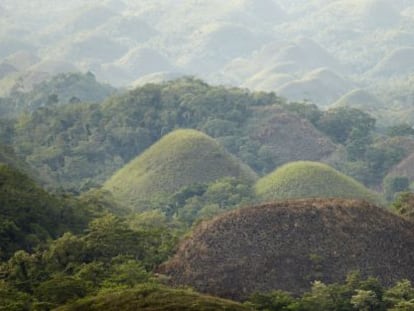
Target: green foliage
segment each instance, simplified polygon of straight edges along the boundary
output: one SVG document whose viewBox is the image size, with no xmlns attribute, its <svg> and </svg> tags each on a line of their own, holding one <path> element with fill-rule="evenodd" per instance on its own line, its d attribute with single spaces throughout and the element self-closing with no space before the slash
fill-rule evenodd
<svg viewBox="0 0 414 311">
<path fill-rule="evenodd" d="M 374 292 L 369 290 L 357 290 L 355 294 L 352 296 L 351 301 L 352 305 L 358 310 L 364 311 L 368 311 L 378 309 L 378 304 L 379 302 Z"/>
<path fill-rule="evenodd" d="M 102 284 L 103 289 L 114 288 L 130 288 L 137 284 L 144 283 L 150 281 L 150 275 L 143 265 L 138 261 L 132 259 L 120 260 L 116 257 L 111 268 L 111 274 Z M 115 262 L 120 261 L 120 264 Z"/>
<path fill-rule="evenodd" d="M 114 88 L 108 85 L 97 82 L 95 76 L 91 73 L 81 74 L 83 73 L 62 73 L 53 77 L 34 86 L 33 90 L 27 92 L 23 92 L 18 90 L 14 90 L 10 97 L 3 98 L 0 105 L 7 108 L 3 115 L 12 116 L 16 117 L 20 114 L 26 111 L 33 111 L 41 107 L 58 105 L 71 104 L 78 102 L 91 102 L 95 103 L 100 102 L 115 92 Z"/>
<path fill-rule="evenodd" d="M 252 307 L 256 310 L 273 311 L 344 311 L 365 310 L 369 311 L 373 310 L 377 311 L 388 310 L 412 310 L 414 293 L 413 288 L 408 280 L 402 280 L 392 287 L 387 289 L 380 284 L 377 279 L 370 278 L 363 280 L 358 273 L 351 273 L 343 284 L 336 283 L 327 285 L 319 281 L 315 281 L 312 285 L 311 290 L 298 297 L 294 298 L 288 293 L 280 291 L 276 291 L 268 293 L 256 293 L 251 296 L 245 304 Z"/>
<path fill-rule="evenodd" d="M 327 165 L 321 163 L 301 161 L 303 162 L 295 162 L 287 164 L 279 168 L 272 173 L 262 178 L 257 182 L 255 187 L 257 195 L 263 199 L 268 200 L 279 200 L 295 198 L 329 197 L 348 198 L 355 198 L 364 199 L 378 203 L 381 202 L 379 196 L 368 190 L 361 184 L 351 178 L 340 173 Z"/>
<path fill-rule="evenodd" d="M 296 300 L 289 293 L 282 291 L 274 291 L 269 293 L 255 293 L 249 297 L 248 301 L 245 304 L 252 307 L 256 310 L 261 311 L 287 311 L 292 310 L 292 306 Z"/>
<path fill-rule="evenodd" d="M 48 246 L 38 250 L 32 254 L 22 251 L 18 251 L 6 262 L 0 264 L 0 274 L 6 287 L 4 295 L 9 292 L 17 297 L 29 297 L 31 306 L 37 310 L 49 310 L 68 301 L 104 290 L 109 290 L 130 288 L 142 283 L 153 281 L 152 270 L 172 254 L 176 239 L 168 229 L 154 226 L 141 227 L 137 230 L 131 230 L 124 219 L 109 214 L 92 221 L 83 235 L 77 235 L 66 233 L 61 237 L 51 242 Z"/>
<path fill-rule="evenodd" d="M 201 81 L 189 77 L 157 85 L 150 84 L 121 95 L 114 96 L 100 105 L 78 102 L 71 92 L 66 95 L 61 94 L 60 87 L 44 87 L 40 93 L 45 95 L 41 101 L 47 101 L 47 97 L 56 94 L 59 101 L 70 101 L 68 105 L 42 105 L 31 112 L 19 114 L 17 120 L 4 122 L 4 135 L 0 134 L 4 144 L 12 144 L 17 153 L 35 169 L 36 173 L 52 187 L 60 186 L 72 192 L 82 192 L 102 184 L 116 171 L 129 162 L 166 134 L 178 128 L 200 129 L 215 138 L 229 151 L 240 158 L 257 172 L 265 174 L 292 158 L 318 160 L 330 154 L 335 147 L 328 138 L 314 128 L 312 124 L 336 142 L 344 145 L 347 157 L 335 167 L 347 174 L 356 177 L 365 184 L 378 186 L 389 168 L 402 158 L 400 151 L 392 148 L 376 148 L 372 142 L 375 119 L 360 110 L 341 107 L 322 112 L 314 105 L 295 103 L 290 104 L 270 93 L 251 93 L 241 89 L 210 86 Z M 94 79 L 87 75 L 69 75 L 55 78 L 56 84 L 69 85 Z M 346 167 L 362 161 L 364 168 L 353 175 Z M 303 126 L 308 135 L 302 143 L 289 144 L 297 134 L 303 136 Z M 264 133 L 269 133 L 268 142 L 257 139 Z M 287 130 L 282 141 L 277 139 L 282 129 Z M 315 152 L 315 144 L 322 147 Z M 277 131 L 272 133 L 275 123 Z M 305 124 L 303 118 L 311 122 Z M 309 153 L 310 145 L 313 151 Z"/>
<path fill-rule="evenodd" d="M 378 144 L 374 141 L 372 144 L 368 143 L 360 149 L 358 146 L 359 142 L 351 143 L 345 147 L 338 148 L 334 157 L 329 160 L 332 166 L 345 174 L 354 178 L 368 186 L 376 187 L 380 187 L 384 177 L 386 176 L 391 168 L 398 163 L 407 155 L 407 151 L 397 145 L 397 146 L 389 145 L 391 146 Z M 355 149 L 353 154 L 353 148 Z"/>
<path fill-rule="evenodd" d="M 231 177 L 227 177 L 208 184 L 202 193 L 192 193 L 183 200 L 182 193 L 186 193 L 188 188 L 184 188 L 179 192 L 171 197 L 170 202 L 170 206 L 175 206 L 175 213 L 177 219 L 189 225 L 193 224 L 196 220 L 203 219 L 207 219 L 224 212 L 242 206 L 250 204 L 256 200 L 252 185 L 248 182 Z"/>
<path fill-rule="evenodd" d="M 34 295 L 38 300 L 43 302 L 44 305 L 47 304 L 51 307 L 56 307 L 69 301 L 86 296 L 87 293 L 86 286 L 83 281 L 73 277 L 62 275 L 55 275 L 50 279 L 41 283 L 35 288 Z"/>
<path fill-rule="evenodd" d="M 5 165 L 0 165 L 0 213 L 2 217 L 0 221 L 0 258 L 5 259 L 14 253 L 17 249 L 24 249 L 29 251 L 40 245 L 50 238 L 55 238 L 60 234 L 68 230 L 81 231 L 85 226 L 89 219 L 87 214 L 77 202 L 68 198 L 53 196 L 49 194 L 39 187 L 30 179 L 25 175 Z"/>
<path fill-rule="evenodd" d="M 399 310 L 410 311 L 414 310 L 414 288 L 409 280 L 403 280 L 399 282 L 394 286 L 386 290 L 384 296 L 384 300 L 389 310 Z"/>
<path fill-rule="evenodd" d="M 397 195 L 394 202 L 393 202 L 391 206 L 401 215 L 410 219 L 414 220 L 414 193 L 408 192 L 404 192 L 397 194 Z"/>
<path fill-rule="evenodd" d="M 31 301 L 32 299 L 30 295 L 26 293 L 20 292 L 13 287 L 8 284 L 3 280 L 0 280 L 0 311 L 25 311 L 30 310 Z"/>
<path fill-rule="evenodd" d="M 369 135 L 374 128 L 375 124 L 375 119 L 368 114 L 360 110 L 354 108 L 340 107 L 330 109 L 322 115 L 318 121 L 318 128 L 331 137 L 334 142 L 343 144 L 353 140 L 357 137 L 363 137 Z M 354 134 L 358 131 L 358 135 Z"/>
<path fill-rule="evenodd" d="M 317 127 L 321 118 L 324 114 L 315 104 L 302 103 L 298 103 L 294 102 L 285 106 L 286 110 L 294 113 L 308 120 L 313 124 Z"/>
<path fill-rule="evenodd" d="M 172 194 L 183 187 L 199 183 L 207 183 L 228 176 L 236 177 L 252 181 L 256 180 L 256 175 L 253 171 L 227 152 L 214 140 L 202 133 L 194 130 L 176 130 L 166 136 L 120 170 L 104 184 L 103 188 L 111 192 L 118 201 L 134 209 L 139 209 L 139 201 L 151 200 L 155 195 L 159 196 Z"/>
</svg>

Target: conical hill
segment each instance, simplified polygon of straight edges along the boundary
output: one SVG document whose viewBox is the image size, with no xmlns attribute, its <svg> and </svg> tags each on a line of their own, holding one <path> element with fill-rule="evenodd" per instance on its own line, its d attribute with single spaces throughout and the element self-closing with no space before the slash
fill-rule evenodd
<svg viewBox="0 0 414 311">
<path fill-rule="evenodd" d="M 195 130 L 183 129 L 172 132 L 165 136 L 117 172 L 104 184 L 103 188 L 111 192 L 117 200 L 129 206 L 135 206 L 137 202 L 150 199 L 156 196 L 173 193 L 182 187 L 200 183 L 210 182 L 221 178 L 230 176 L 254 182 L 257 175 L 247 166 L 243 164 L 236 158 L 228 153 L 222 146 L 209 136 Z"/>
<path fill-rule="evenodd" d="M 159 268 L 158 272 L 168 275 L 173 286 L 193 286 L 198 291 L 237 300 L 243 300 L 255 292 L 268 292 L 279 289 L 289 291 L 296 294 L 309 290 L 313 281 L 319 280 L 325 283 L 343 282 L 349 273 L 359 271 L 362 277 L 376 276 L 386 287 L 401 279 L 408 279 L 414 282 L 414 232 L 412 223 L 384 209 L 359 200 L 323 199 L 308 199 L 274 203 L 235 210 L 199 224 L 193 231 L 192 235 L 181 243 L 175 257 Z"/>
<path fill-rule="evenodd" d="M 277 200 L 307 198 L 343 198 L 364 199 L 376 203 L 381 203 L 382 201 L 379 195 L 368 189 L 363 185 L 352 178 L 345 175 L 337 171 L 331 167 L 323 163 L 306 161 L 299 161 L 286 164 L 280 167 L 273 172 L 257 181 L 255 187 L 257 195 L 264 200 Z"/>
</svg>

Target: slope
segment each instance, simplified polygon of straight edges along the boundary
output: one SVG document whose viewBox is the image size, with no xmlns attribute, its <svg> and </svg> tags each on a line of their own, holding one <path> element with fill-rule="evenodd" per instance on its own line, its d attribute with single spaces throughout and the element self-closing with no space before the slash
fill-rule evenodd
<svg viewBox="0 0 414 311">
<path fill-rule="evenodd" d="M 184 186 L 200 183 L 204 183 L 216 180 L 222 177 L 231 176 L 254 181 L 257 175 L 249 168 L 228 153 L 213 139 L 198 131 L 186 129 L 187 130 L 177 130 L 165 136 L 152 146 L 117 172 L 104 184 L 103 188 L 112 192 L 115 198 L 132 207 L 139 201 L 149 199 L 157 195 L 173 193 Z"/>
<path fill-rule="evenodd" d="M 350 271 L 360 271 L 364 277 L 371 276 L 378 277 L 386 286 L 402 278 L 414 280 L 414 233 L 412 229 L 412 223 L 376 206 L 356 200 L 320 199 L 310 199 L 267 204 L 233 211 L 201 224 L 195 228 L 192 235 L 182 242 L 174 258 L 159 268 L 159 272 L 167 274 L 172 285 L 189 285 L 195 287 L 198 291 L 241 301 L 254 292 L 266 292 L 277 289 L 300 293 L 310 288 L 312 281 L 317 280 L 327 283 L 343 281 Z"/>
</svg>

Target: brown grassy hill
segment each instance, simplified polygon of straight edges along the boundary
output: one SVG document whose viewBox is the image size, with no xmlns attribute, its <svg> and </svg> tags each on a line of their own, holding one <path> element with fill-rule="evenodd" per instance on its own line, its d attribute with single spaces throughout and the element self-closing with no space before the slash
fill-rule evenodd
<svg viewBox="0 0 414 311">
<path fill-rule="evenodd" d="M 181 244 L 175 257 L 160 268 L 160 272 L 170 276 L 170 282 L 174 285 L 191 285 L 201 292 L 238 300 L 244 299 L 253 292 L 280 289 L 298 293 L 309 289 L 312 281 L 319 280 L 327 283 L 343 281 L 348 272 L 359 270 L 363 276 L 377 276 L 386 286 L 404 277 L 414 281 L 414 231 L 411 223 L 383 209 L 360 200 L 312 199 L 280 202 L 236 210 L 200 224 L 188 238 Z"/>
<path fill-rule="evenodd" d="M 277 166 L 288 162 L 301 160 L 318 161 L 330 155 L 336 148 L 335 144 L 330 141 L 330 139 L 320 132 L 308 121 L 297 116 L 282 111 L 276 107 L 256 109 L 255 114 L 257 119 L 254 123 L 255 125 L 249 132 L 251 137 L 257 141 L 263 146 L 259 152 L 265 152 L 272 158 Z"/>
</svg>

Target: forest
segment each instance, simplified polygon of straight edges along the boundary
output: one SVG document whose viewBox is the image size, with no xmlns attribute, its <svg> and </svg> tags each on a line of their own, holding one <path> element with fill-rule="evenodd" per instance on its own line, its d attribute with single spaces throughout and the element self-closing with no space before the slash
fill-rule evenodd
<svg viewBox="0 0 414 311">
<path fill-rule="evenodd" d="M 372 116 L 353 107 L 323 110 L 312 104 L 288 102 L 272 93 L 252 92 L 242 89 L 212 86 L 193 78 L 183 78 L 169 82 L 148 85 L 129 91 L 119 92 L 98 103 L 75 101 L 58 101 L 31 108 L 29 102 L 52 89 L 56 81 L 44 84 L 13 106 L 22 112 L 16 118 L 2 118 L 1 187 L 1 302 L 3 310 L 50 310 L 67 303 L 77 302 L 61 310 L 79 310 L 83 304 L 92 310 L 114 291 L 136 295 L 146 290 L 182 298 L 184 303 L 187 295 L 199 295 L 200 306 L 228 303 L 224 301 L 205 302 L 205 297 L 187 288 L 171 293 L 168 277 L 157 272 L 158 267 L 173 257 L 182 239 L 191 235 L 200 223 L 225 212 L 266 201 L 290 198 L 329 197 L 358 198 L 368 200 L 408 219 L 413 219 L 414 211 L 410 189 L 411 177 L 391 174 L 394 167 L 411 154 L 406 142 L 411 140 L 412 130 L 403 124 L 379 130 Z M 349 270 L 341 282 L 324 284 L 320 255 L 311 253 L 316 275 L 307 281 L 309 286 L 306 290 L 291 293 L 282 290 L 265 292 L 253 291 L 240 304 L 227 307 L 260 310 L 390 310 L 409 310 L 413 304 L 414 290 L 408 277 L 385 284 L 365 271 Z M 56 77 L 58 81 L 64 80 L 69 90 L 87 76 L 76 74 Z M 309 136 L 302 142 L 294 139 L 305 132 Z M 6 103 L 14 98 L 3 98 Z M 280 146 L 280 139 L 287 141 Z"/>
<path fill-rule="evenodd" d="M 359 311 L 414 311 L 414 74 L 414 5 L 408 0 L 211 0 L 207 1 L 129 0 L 49 1 L 2 0 L 0 4 L 0 311 L 144 310 Z"/>
</svg>

